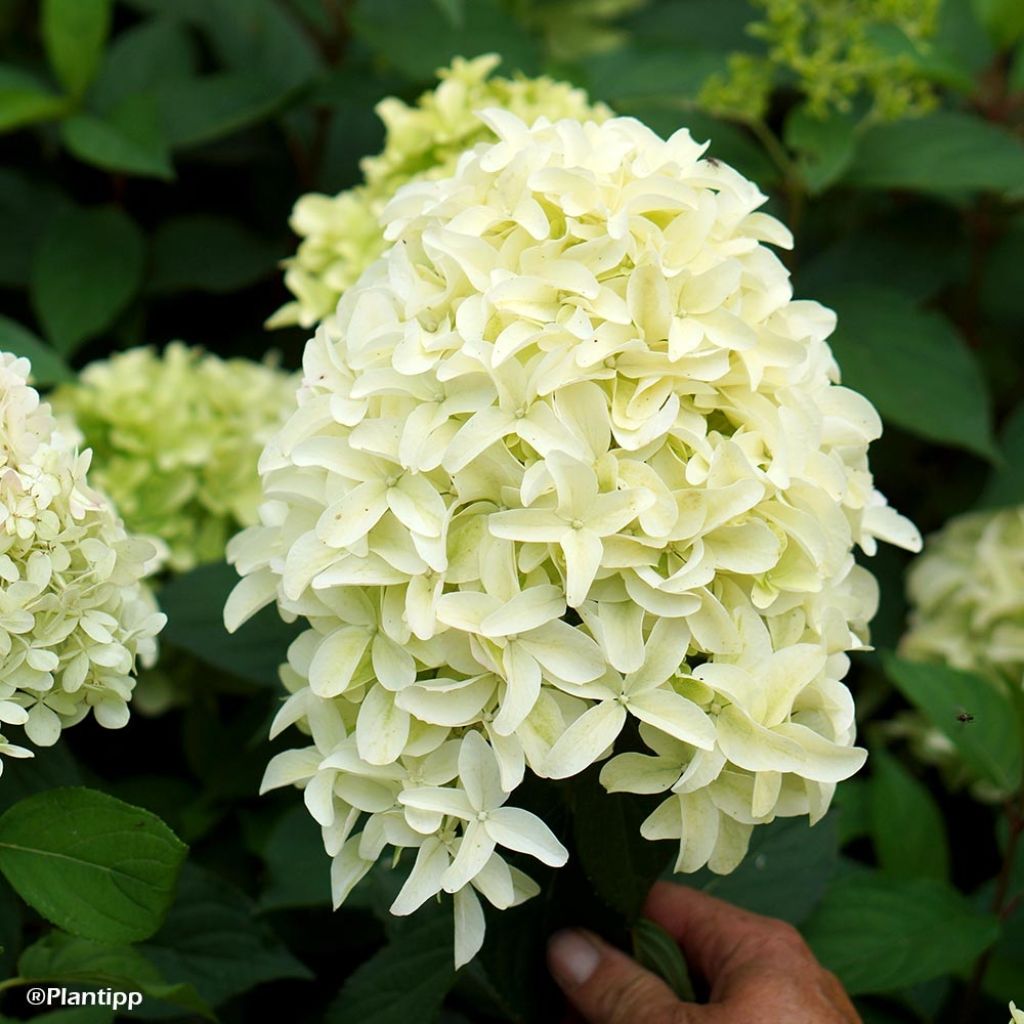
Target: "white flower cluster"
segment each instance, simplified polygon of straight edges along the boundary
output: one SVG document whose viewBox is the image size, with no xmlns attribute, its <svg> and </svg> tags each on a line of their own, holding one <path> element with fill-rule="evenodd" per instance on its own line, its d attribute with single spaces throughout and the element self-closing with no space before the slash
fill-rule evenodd
<svg viewBox="0 0 1024 1024">
<path fill-rule="evenodd" d="M 28 384 L 29 361 L 0 352 L 0 724 L 23 726 L 30 741 L 40 747 L 55 744 L 63 728 L 79 723 L 91 710 L 101 726 L 118 729 L 127 723 L 136 661 L 155 658 L 155 637 L 166 621 L 142 581 L 147 563 L 157 554 L 153 544 L 129 537 L 108 499 L 89 489 L 86 478 L 91 453 L 78 453 L 76 436 L 56 429 L 50 410 Z M 0 736 L 0 754 L 25 758 L 32 753 Z"/>
<path fill-rule="evenodd" d="M 928 538 L 924 552 L 913 564 L 906 580 L 911 605 L 910 628 L 901 643 L 901 651 L 911 658 L 940 661 L 1024 688 L 1024 505 L 995 511 L 973 512 L 953 518 L 941 531 Z"/>
<path fill-rule="evenodd" d="M 296 724 L 313 742 L 272 760 L 264 787 L 298 784 L 334 858 L 333 889 L 339 903 L 388 845 L 419 851 L 393 912 L 405 914 L 442 890 L 455 894 L 457 959 L 469 960 L 484 937 L 478 893 L 502 909 L 537 891 L 495 851 L 498 845 L 558 866 L 567 854 L 538 817 L 505 804 L 528 769 L 540 778 L 569 778 L 609 755 L 626 723 L 634 720 L 651 754 L 624 753 L 606 762 L 600 777 L 609 790 L 665 795 L 642 834 L 679 841 L 678 870 L 730 871 L 743 857 L 752 827 L 780 815 L 823 815 L 838 781 L 858 771 L 866 754 L 854 746 L 854 701 L 844 684 L 848 650 L 863 646 L 876 601 L 875 580 L 852 559 L 854 543 L 871 553 L 878 537 L 916 548 L 920 537 L 873 488 L 866 447 L 881 432 L 878 416 L 866 399 L 842 387 L 827 343 L 834 314 L 812 302 L 793 302 L 787 271 L 762 241 L 791 244 L 785 228 L 757 210 L 766 197 L 681 131 L 664 141 L 634 119 L 527 124 L 494 109 L 483 116 L 498 140 L 463 155 L 452 178 L 407 184 L 383 213 L 390 250 L 364 274 L 307 346 L 297 411 L 262 456 L 263 522 L 235 539 L 228 554 L 244 577 L 225 609 L 229 629 L 274 600 L 285 617 L 309 620 L 281 672 L 290 693 L 272 731 Z"/>
</svg>

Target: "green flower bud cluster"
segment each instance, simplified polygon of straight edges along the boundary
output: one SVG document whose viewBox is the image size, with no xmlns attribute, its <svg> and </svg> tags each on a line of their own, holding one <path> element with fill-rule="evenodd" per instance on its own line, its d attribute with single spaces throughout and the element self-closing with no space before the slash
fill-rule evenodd
<svg viewBox="0 0 1024 1024">
<path fill-rule="evenodd" d="M 225 360 L 181 343 L 171 343 L 161 355 L 150 348 L 135 348 L 87 366 L 76 383 L 60 386 L 51 397 L 55 412 L 71 417 L 94 452 L 93 483 L 113 498 L 131 531 L 160 540 L 166 547 L 166 565 L 176 572 L 222 558 L 227 541 L 239 528 L 256 523 L 261 495 L 257 467 L 259 453 L 294 403 L 294 380 L 272 364 L 240 359 Z"/>
<path fill-rule="evenodd" d="M 776 84 L 794 85 L 804 94 L 811 113 L 822 118 L 832 112 L 847 113 L 857 100 L 867 100 L 870 119 L 891 120 L 921 114 L 935 102 L 933 87 L 914 57 L 914 50 L 935 31 L 939 0 L 751 0 L 764 14 L 747 27 L 750 34 L 764 43 L 764 55 L 748 53 L 731 55 L 727 72 L 709 78 L 698 99 L 702 106 L 718 114 L 743 119 L 762 118 L 772 90 Z"/>
</svg>

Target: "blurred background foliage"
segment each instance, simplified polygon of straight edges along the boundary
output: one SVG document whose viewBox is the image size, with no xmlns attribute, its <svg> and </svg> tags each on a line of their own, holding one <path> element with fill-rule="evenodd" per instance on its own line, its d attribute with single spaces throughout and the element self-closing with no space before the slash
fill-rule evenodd
<svg viewBox="0 0 1024 1024">
<path fill-rule="evenodd" d="M 126 348 L 182 340 L 221 355 L 261 359 L 272 348 L 285 368 L 297 368 L 307 331 L 294 327 L 267 333 L 264 322 L 289 299 L 279 265 L 297 244 L 286 226 L 294 200 L 311 190 L 333 194 L 360 181 L 359 158 L 380 151 L 384 135 L 373 106 L 387 95 L 414 100 L 453 57 L 501 53 L 501 73 L 551 74 L 667 134 L 683 126 L 770 193 L 769 205 L 797 234 L 790 265 L 798 295 L 822 300 L 840 312 L 834 347 L 848 384 L 872 398 L 887 426 L 872 458 L 880 488 L 928 533 L 967 508 L 1024 504 L 1024 5 L 1018 0 L 114 0 L 0 0 L 0 347 L 30 356 L 41 387 L 72 381 L 89 362 Z M 624 940 L 639 896 L 666 858 L 636 845 L 637 808 L 596 793 L 591 825 L 572 837 L 583 870 L 562 872 L 558 891 L 491 922 L 483 960 L 454 976 L 442 918 L 385 919 L 395 873 L 376 871 L 342 912 L 331 914 L 326 862 L 313 824 L 290 796 L 254 797 L 270 749 L 263 738 L 277 699 L 276 665 L 293 631 L 268 612 L 229 640 L 219 622 L 233 573 L 216 562 L 166 580 L 159 597 L 170 618 L 163 659 L 148 686 L 172 694 L 173 711 L 110 734 L 85 726 L 34 760 L 9 765 L 0 786 L 0 808 L 60 785 L 84 783 L 158 813 L 192 847 L 167 921 L 141 945 L 110 945 L 52 930 L 0 880 L 0 977 L 52 977 L 144 986 L 146 1018 L 325 1021 L 329 1024 L 549 1020 L 552 995 L 539 978 L 543 935 L 564 920 L 585 920 Z M 1009 998 L 1024 999 L 1024 873 L 1020 694 L 987 689 L 963 674 L 871 654 L 859 660 L 852 681 L 873 759 L 865 776 L 839 788 L 836 811 L 812 831 L 787 821 L 758 830 L 750 857 L 732 877 L 694 879 L 716 894 L 796 922 L 875 1023 L 1001 1020 Z M 918 759 L 889 723 L 910 705 L 1005 802 L 979 802 Z M 873 632 L 879 650 L 894 651 L 905 628 L 903 556 L 887 550 L 872 561 L 884 598 Z M 673 953 L 641 929 L 632 935 L 645 959 L 671 974 Z M 25 1016 L 16 985 L 0 986 L 0 1014 Z M 53 1021 L 111 1020 L 108 1012 Z"/>
</svg>

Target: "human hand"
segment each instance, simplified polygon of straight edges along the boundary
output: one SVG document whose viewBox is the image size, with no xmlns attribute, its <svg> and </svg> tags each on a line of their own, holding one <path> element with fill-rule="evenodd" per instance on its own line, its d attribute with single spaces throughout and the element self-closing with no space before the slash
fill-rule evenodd
<svg viewBox="0 0 1024 1024">
<path fill-rule="evenodd" d="M 571 930 L 557 933 L 549 943 L 548 958 L 550 973 L 588 1024 L 835 1024 L 860 1024 L 859 1017 L 837 978 L 821 966 L 795 929 L 781 921 L 745 911 L 693 889 L 659 882 L 649 894 L 643 914 L 663 928 L 679 943 L 691 968 L 702 976 L 710 985 L 710 1001 L 706 1006 L 682 1002 L 662 980 L 589 932 Z"/>
</svg>

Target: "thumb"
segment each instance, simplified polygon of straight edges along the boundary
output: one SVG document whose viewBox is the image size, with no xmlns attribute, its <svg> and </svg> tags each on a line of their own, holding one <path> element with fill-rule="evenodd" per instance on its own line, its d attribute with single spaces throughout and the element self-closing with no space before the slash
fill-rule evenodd
<svg viewBox="0 0 1024 1024">
<path fill-rule="evenodd" d="M 663 981 L 640 966 L 628 956 L 605 943 L 590 932 L 574 929 L 556 933 L 548 944 L 548 964 L 553 977 L 570 1001 L 590 1024 L 695 1024 L 706 1019 L 699 1008 L 681 1002 Z"/>
</svg>

